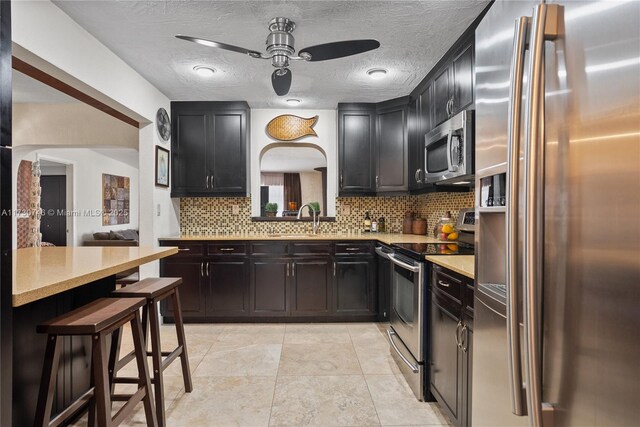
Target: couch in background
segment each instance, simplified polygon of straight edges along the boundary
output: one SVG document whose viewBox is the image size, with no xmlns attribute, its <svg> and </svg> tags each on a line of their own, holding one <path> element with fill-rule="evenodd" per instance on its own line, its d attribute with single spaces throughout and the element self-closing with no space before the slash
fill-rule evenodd
<svg viewBox="0 0 640 427">
<path fill-rule="evenodd" d="M 138 230 L 128 229 L 126 230 L 104 232 L 99 232 L 93 233 L 93 239 L 88 239 L 83 241 L 83 246 L 105 246 L 109 247 L 128 246 L 139 246 L 139 237 Z M 139 281 L 139 268 L 135 268 L 116 274 L 116 283 L 120 285 L 126 285 Z"/>
</svg>

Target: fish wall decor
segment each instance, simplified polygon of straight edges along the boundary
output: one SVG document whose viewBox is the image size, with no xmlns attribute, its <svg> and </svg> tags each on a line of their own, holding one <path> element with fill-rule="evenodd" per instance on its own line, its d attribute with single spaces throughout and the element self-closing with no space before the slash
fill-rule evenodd
<svg viewBox="0 0 640 427">
<path fill-rule="evenodd" d="M 304 118 L 294 115 L 285 114 L 276 117 L 269 122 L 266 127 L 267 134 L 273 138 L 282 141 L 293 141 L 306 136 L 318 136 L 313 128 L 318 120 L 319 116 L 315 116 L 310 118 Z"/>
</svg>

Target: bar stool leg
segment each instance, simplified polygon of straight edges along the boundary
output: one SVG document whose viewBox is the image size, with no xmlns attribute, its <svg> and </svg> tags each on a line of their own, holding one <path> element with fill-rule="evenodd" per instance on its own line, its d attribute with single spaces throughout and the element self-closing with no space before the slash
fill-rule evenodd
<svg viewBox="0 0 640 427">
<path fill-rule="evenodd" d="M 190 393 L 193 389 L 190 369 L 185 336 L 183 320 L 181 307 L 178 288 L 176 288 L 172 296 L 174 311 L 174 321 L 177 335 L 178 345 L 182 347 L 182 352 L 180 356 L 184 383 L 185 387 L 185 391 Z"/>
<path fill-rule="evenodd" d="M 109 381 L 111 393 L 113 394 L 115 390 L 115 384 L 114 379 L 116 375 L 116 367 L 118 360 L 120 352 L 122 337 L 122 328 L 117 328 L 119 329 L 114 330 L 111 337 L 111 343 L 109 355 L 109 363 L 108 367 L 109 371 Z"/>
<path fill-rule="evenodd" d="M 62 340 L 56 335 L 48 335 L 42 375 L 34 425 L 37 426 L 48 426 L 50 421 L 54 392 L 60 357 Z"/>
<path fill-rule="evenodd" d="M 151 340 L 151 347 L 153 370 L 155 401 L 158 423 L 159 427 L 165 427 L 166 423 L 165 418 L 164 391 L 161 346 L 160 337 L 159 322 L 157 310 L 157 306 L 154 299 L 149 301 L 147 306 L 150 320 Z"/>
<path fill-rule="evenodd" d="M 106 343 L 106 337 L 103 333 L 92 335 L 92 354 L 93 374 L 95 385 L 95 392 L 94 396 L 97 415 L 97 422 L 99 427 L 108 427 L 112 425 L 111 412 L 111 399 L 109 379 Z"/>
<path fill-rule="evenodd" d="M 146 346 L 143 340 L 143 334 L 139 312 L 135 312 L 134 317 L 131 321 L 132 334 L 133 338 L 136 358 L 139 375 L 139 386 L 144 386 L 146 389 L 146 393 L 143 401 L 148 427 L 157 427 L 158 423 L 152 397 L 152 390 L 147 363 Z"/>
</svg>

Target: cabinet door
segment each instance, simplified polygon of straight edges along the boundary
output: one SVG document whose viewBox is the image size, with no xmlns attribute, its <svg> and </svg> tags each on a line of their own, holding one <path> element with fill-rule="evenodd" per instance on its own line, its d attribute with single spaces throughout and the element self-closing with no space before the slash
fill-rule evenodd
<svg viewBox="0 0 640 427">
<path fill-rule="evenodd" d="M 354 257 L 352 258 L 336 258 L 334 269 L 335 275 L 334 284 L 334 301 L 336 314 L 351 315 L 362 315 L 375 314 L 375 309 L 374 302 L 376 298 L 374 265 L 372 257 Z"/>
<path fill-rule="evenodd" d="M 331 260 L 327 257 L 322 258 L 306 259 L 299 259 L 291 262 L 291 282 L 292 286 L 291 291 L 291 314 L 304 316 L 309 315 L 326 315 L 330 313 L 331 309 Z"/>
<path fill-rule="evenodd" d="M 244 316 L 249 314 L 249 288 L 248 259 L 240 257 L 221 260 L 215 260 L 209 261 L 205 270 L 208 275 L 208 284 L 209 292 L 207 296 L 207 316 L 214 317 L 237 316 Z"/>
<path fill-rule="evenodd" d="M 420 146 L 420 141 L 423 141 L 423 135 L 421 136 L 419 108 L 420 106 L 420 96 L 410 103 L 408 110 L 408 118 L 407 122 L 409 141 L 409 156 L 408 179 L 409 189 L 412 190 L 420 188 L 422 179 L 422 168 L 420 158 L 421 147 Z"/>
<path fill-rule="evenodd" d="M 258 316 L 284 316 L 288 314 L 289 310 L 289 303 L 288 277 L 290 274 L 290 260 L 285 258 L 263 258 L 251 260 L 251 314 Z"/>
<path fill-rule="evenodd" d="M 377 152 L 377 165 L 376 188 L 377 192 L 387 192 L 408 191 L 408 143 L 407 120 L 408 105 L 395 106 L 397 107 L 381 110 L 378 113 Z"/>
<path fill-rule="evenodd" d="M 453 114 L 463 110 L 473 103 L 473 45 L 469 45 L 453 62 L 454 85 L 454 91 Z"/>
<path fill-rule="evenodd" d="M 463 412 L 462 427 L 468 427 L 472 426 L 472 421 L 471 417 L 472 413 L 472 377 L 473 371 L 472 367 L 473 351 L 473 331 L 468 325 L 465 331 L 463 341 L 463 377 L 464 383 L 462 388 L 464 393 L 463 398 Z"/>
<path fill-rule="evenodd" d="M 211 142 L 208 149 L 210 183 L 212 191 L 218 193 L 242 193 L 246 191 L 246 136 L 247 116 L 245 111 L 220 112 L 215 110 L 210 116 L 212 132 Z"/>
<path fill-rule="evenodd" d="M 339 194 L 370 194 L 374 192 L 375 156 L 375 110 L 369 109 L 358 111 L 339 111 Z"/>
<path fill-rule="evenodd" d="M 431 358 L 430 375 L 431 389 L 437 400 L 457 426 L 460 418 L 461 396 L 461 384 L 462 353 L 459 349 L 456 340 L 456 335 L 459 331 L 459 319 L 451 308 L 444 304 L 439 302 L 437 295 L 432 294 L 431 313 Z"/>
<path fill-rule="evenodd" d="M 447 108 L 447 105 L 450 100 L 452 95 L 450 90 L 451 84 L 451 67 L 449 66 L 441 71 L 434 80 L 434 94 L 433 98 L 434 106 L 433 105 L 434 120 L 433 127 L 437 126 L 449 118 L 449 112 Z"/>
<path fill-rule="evenodd" d="M 204 111 L 192 112 L 183 107 L 178 108 L 172 108 L 172 148 L 171 171 L 172 177 L 171 182 L 172 196 L 179 196 L 188 194 L 208 191 L 207 138 L 209 123 L 207 115 Z"/>
<path fill-rule="evenodd" d="M 185 318 L 194 317 L 204 317 L 206 312 L 206 297 L 205 288 L 203 284 L 204 264 L 200 258 L 192 259 L 186 258 L 175 260 L 170 258 L 161 261 L 161 277 L 181 277 L 183 282 L 179 289 L 182 312 Z M 173 315 L 173 309 L 170 299 L 165 299 L 162 303 L 162 315 L 172 317 Z"/>
</svg>

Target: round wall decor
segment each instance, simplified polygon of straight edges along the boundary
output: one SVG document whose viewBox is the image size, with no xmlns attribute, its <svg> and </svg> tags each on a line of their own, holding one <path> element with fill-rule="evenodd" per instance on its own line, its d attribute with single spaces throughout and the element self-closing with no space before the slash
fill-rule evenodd
<svg viewBox="0 0 640 427">
<path fill-rule="evenodd" d="M 160 137 L 163 142 L 168 142 L 171 137 L 171 125 L 169 116 L 167 112 L 164 108 L 159 108 L 156 114 L 156 128 Z"/>
</svg>

